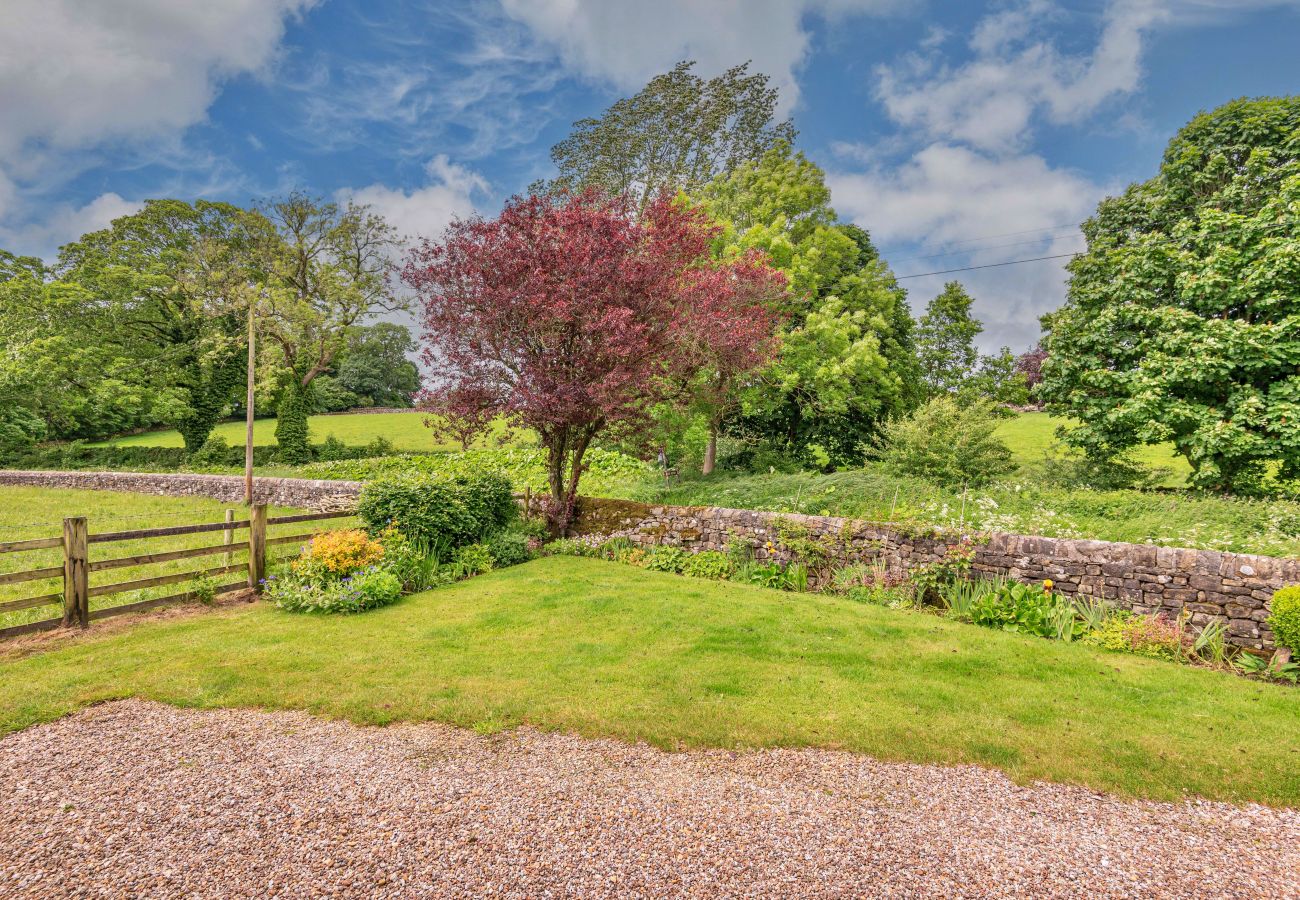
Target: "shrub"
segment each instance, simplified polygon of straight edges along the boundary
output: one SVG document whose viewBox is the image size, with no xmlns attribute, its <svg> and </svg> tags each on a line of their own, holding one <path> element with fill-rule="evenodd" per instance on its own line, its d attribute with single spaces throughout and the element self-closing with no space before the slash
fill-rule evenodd
<svg viewBox="0 0 1300 900">
<path fill-rule="evenodd" d="M 487 543 L 487 548 L 492 560 L 493 568 L 502 568 L 519 564 L 528 561 L 531 557 L 528 543 L 529 537 L 519 529 L 509 529 L 497 533 Z"/>
<path fill-rule="evenodd" d="M 493 559 L 489 548 L 483 544 L 476 543 L 462 546 L 455 553 L 452 560 L 453 566 L 458 567 L 462 575 L 467 577 L 474 575 L 485 574 L 493 569 Z"/>
<path fill-rule="evenodd" d="M 1146 657 L 1178 661 L 1184 659 L 1187 654 L 1189 639 L 1178 623 L 1159 615 L 1144 616 L 1134 615 L 1125 611 L 1115 611 L 1101 628 L 1084 636 L 1083 642 L 1111 650 L 1132 653 Z"/>
<path fill-rule="evenodd" d="M 918 603 L 935 603 L 942 602 L 942 591 L 956 581 L 965 578 L 973 563 L 975 552 L 973 544 L 968 540 L 950 547 L 941 559 L 916 567 L 910 571 L 909 577 L 914 587 L 915 597 Z"/>
<path fill-rule="evenodd" d="M 1271 611 L 1268 621 L 1269 627 L 1274 631 L 1274 643 L 1300 653 L 1300 585 L 1284 587 L 1273 594 L 1270 605 Z"/>
<path fill-rule="evenodd" d="M 519 514 L 507 480 L 496 472 L 474 476 L 447 477 L 425 474 L 408 474 L 384 477 L 366 484 L 360 496 L 357 512 L 372 533 L 377 533 L 394 524 L 413 542 L 433 546 L 444 544 L 450 549 L 481 541 L 490 534 L 500 531 Z"/>
<path fill-rule="evenodd" d="M 1016 469 L 1010 450 L 996 435 L 997 422 L 992 403 L 982 399 L 960 404 L 948 395 L 933 399 L 908 417 L 887 422 L 883 427 L 878 447 L 871 452 L 894 474 L 915 476 L 946 485 L 982 485 Z"/>
<path fill-rule="evenodd" d="M 645 560 L 645 569 L 673 573 L 682 573 L 688 554 L 679 547 L 671 546 L 657 546 L 647 552 Z"/>
<path fill-rule="evenodd" d="M 201 447 L 189 457 L 189 463 L 198 466 L 220 466 L 229 457 L 231 448 L 228 442 L 220 435 L 214 433 L 209 435 Z"/>
<path fill-rule="evenodd" d="M 360 529 L 344 529 L 317 533 L 303 549 L 302 554 L 293 564 L 293 570 L 302 574 L 312 574 L 318 571 L 331 575 L 342 576 L 375 564 L 384 558 L 385 548 L 380 541 L 373 539 Z"/>
<path fill-rule="evenodd" d="M 717 580 L 724 580 L 730 577 L 734 570 L 734 565 L 725 553 L 717 551 L 703 551 L 690 555 L 684 562 L 681 569 L 682 574 L 695 577 Z"/>
<path fill-rule="evenodd" d="M 776 589 L 785 589 L 787 585 L 787 579 L 785 569 L 777 561 L 763 564 L 755 563 L 748 564 L 738 569 L 733 579 L 743 581 L 750 584 Z"/>
<path fill-rule="evenodd" d="M 298 612 L 355 613 L 390 604 L 399 599 L 402 592 L 402 583 L 397 575 L 380 567 L 372 567 L 338 579 L 324 580 L 296 574 L 278 577 L 268 581 L 265 592 L 268 599 L 273 601 L 278 608 Z"/>
<path fill-rule="evenodd" d="M 349 448 L 331 433 L 315 450 L 315 457 L 320 460 L 327 461 L 337 461 L 349 458 Z"/>
</svg>

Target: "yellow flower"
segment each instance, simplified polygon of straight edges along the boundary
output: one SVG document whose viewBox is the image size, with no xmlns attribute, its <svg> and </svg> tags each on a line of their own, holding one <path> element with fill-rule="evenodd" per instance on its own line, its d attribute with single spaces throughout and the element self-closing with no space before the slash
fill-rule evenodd
<svg viewBox="0 0 1300 900">
<path fill-rule="evenodd" d="M 1045 591 L 1050 592 L 1054 585 L 1052 579 L 1045 579 L 1043 583 L 1043 587 Z"/>
</svg>

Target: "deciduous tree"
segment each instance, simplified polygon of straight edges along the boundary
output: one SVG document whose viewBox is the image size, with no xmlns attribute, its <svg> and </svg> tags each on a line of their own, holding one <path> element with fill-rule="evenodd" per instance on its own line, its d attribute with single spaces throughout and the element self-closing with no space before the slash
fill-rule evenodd
<svg viewBox="0 0 1300 900">
<path fill-rule="evenodd" d="M 946 284 L 943 291 L 929 302 L 925 312 L 919 319 L 917 331 L 917 350 L 926 391 L 929 397 L 955 393 L 974 374 L 979 355 L 973 340 L 984 330 L 982 324 L 971 315 L 972 299 L 959 282 L 951 281 Z"/>
<path fill-rule="evenodd" d="M 1041 392 L 1051 408 L 1080 422 L 1067 439 L 1096 458 L 1107 459 L 1134 445 L 1170 441 L 1193 467 L 1193 485 L 1250 494 L 1265 489 L 1271 467 L 1284 479 L 1300 477 L 1300 96 L 1277 99 L 1237 100 L 1194 118 L 1170 142 L 1156 177 L 1103 202 L 1083 228 L 1088 251 L 1071 262 L 1067 305 L 1050 317 Z"/>
<path fill-rule="evenodd" d="M 649 410 L 702 367 L 697 338 L 703 325 L 719 333 L 738 326 L 743 304 L 700 305 L 703 297 L 726 280 L 779 284 L 779 277 L 759 264 L 717 265 L 708 258 L 715 231 L 703 213 L 680 202 L 658 197 L 637 214 L 634 202 L 590 190 L 576 195 L 534 196 L 512 199 L 497 218 L 457 220 L 439 242 L 426 242 L 410 256 L 402 276 L 423 301 L 424 360 L 436 379 L 428 398 L 448 413 L 486 423 L 493 416 L 533 430 L 546 451 L 552 523 L 563 530 L 572 516 L 586 451 L 598 435 L 625 435 L 646 422 Z"/>
</svg>

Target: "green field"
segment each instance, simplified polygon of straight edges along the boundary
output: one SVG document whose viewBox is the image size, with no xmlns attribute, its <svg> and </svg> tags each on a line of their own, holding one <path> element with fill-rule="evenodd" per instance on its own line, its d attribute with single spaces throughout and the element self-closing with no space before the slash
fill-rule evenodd
<svg viewBox="0 0 1300 900">
<path fill-rule="evenodd" d="M 1029 412 L 1004 420 L 998 425 L 997 433 L 1010 448 L 1016 461 L 1022 465 L 1031 464 L 1042 461 L 1056 439 L 1056 431 L 1061 425 L 1068 425 L 1070 420 L 1039 412 Z M 1137 447 L 1132 455 L 1136 460 L 1153 468 L 1166 468 L 1172 471 L 1165 483 L 1169 486 L 1183 486 L 1191 469 L 1184 457 L 1176 455 L 1172 444 L 1161 444 Z"/>
<path fill-rule="evenodd" d="M 223 608 L 206 615 L 151 622 L 24 658 L 0 659 L 0 731 L 23 728 L 97 701 L 134 696 L 185 706 L 294 709 L 376 725 L 401 720 L 436 720 L 489 732 L 521 724 L 674 747 L 830 747 L 862 752 L 887 760 L 994 765 L 1021 782 L 1040 778 L 1169 801 L 1190 794 L 1225 800 L 1300 805 L 1300 771 L 1294 751 L 1300 692 L 1216 672 L 983 629 L 824 595 L 790 594 L 755 587 L 683 578 L 597 560 L 553 556 L 406 599 L 394 606 L 353 617 L 289 615 L 265 604 Z"/>
<path fill-rule="evenodd" d="M 319 415 L 309 418 L 309 439 L 318 443 L 332 436 L 348 446 L 364 445 L 380 437 L 387 439 L 396 449 L 408 451 L 459 450 L 460 444 L 440 438 L 425 424 L 426 415 L 417 412 L 399 413 Z M 181 447 L 184 441 L 176 430 L 161 430 L 119 437 L 102 443 L 106 445 Z M 223 422 L 213 432 L 233 446 L 242 446 L 245 440 L 245 426 L 243 422 Z M 254 441 L 257 446 L 273 446 L 276 419 L 259 419 L 254 422 Z M 493 437 L 478 442 L 475 446 L 495 446 L 502 429 L 495 429 Z"/>
<path fill-rule="evenodd" d="M 0 542 L 60 536 L 63 517 L 86 516 L 91 534 L 223 521 L 226 508 L 234 508 L 238 519 L 246 518 L 242 506 L 196 497 L 165 497 L 139 493 L 5 486 L 0 486 Z M 90 560 L 138 556 L 144 554 L 214 545 L 223 541 L 221 533 L 201 533 L 90 545 Z M 91 585 L 110 584 L 214 567 L 224 564 L 224 554 L 118 568 L 91 574 Z M 0 554 L 0 574 L 62 565 L 61 549 L 51 549 Z M 182 583 L 90 599 L 92 610 L 182 592 L 190 585 Z M 0 603 L 62 591 L 61 577 L 0 586 Z M 53 602 L 29 609 L 0 613 L 0 629 L 61 616 L 61 603 Z M 292 524 L 269 527 L 270 536 L 290 535 L 319 528 L 344 527 L 351 519 L 334 519 L 315 524 Z M 235 548 L 231 563 L 246 562 L 247 530 L 234 532 Z M 222 576 L 219 583 L 233 583 L 242 577 L 238 573 Z M 303 510 L 273 507 L 271 516 Z M 296 546 L 274 548 L 276 553 L 294 553 Z"/>
</svg>

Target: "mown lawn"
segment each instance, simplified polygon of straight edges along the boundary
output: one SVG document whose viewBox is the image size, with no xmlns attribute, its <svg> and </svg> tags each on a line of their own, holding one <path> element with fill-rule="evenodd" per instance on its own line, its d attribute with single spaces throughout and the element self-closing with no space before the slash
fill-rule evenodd
<svg viewBox="0 0 1300 900">
<path fill-rule="evenodd" d="M 236 519 L 248 518 L 244 506 L 197 497 L 165 497 L 139 493 L 10 486 L 0 486 L 0 542 L 61 536 L 63 517 L 86 516 L 91 534 L 223 521 L 226 508 L 234 509 Z M 91 561 L 222 544 L 224 534 L 217 532 L 92 544 L 89 548 Z M 216 567 L 226 563 L 222 554 L 112 569 L 90 574 L 91 587 Z M 0 574 L 62 565 L 61 549 L 49 549 L 0 554 Z M 174 594 L 189 589 L 188 581 L 159 587 L 91 598 L 91 610 Z M 61 577 L 0 586 L 0 603 L 62 591 Z M 23 610 L 0 612 L 0 628 L 62 616 L 61 601 Z M 332 519 L 317 523 L 274 525 L 267 530 L 272 537 L 354 525 L 355 519 Z M 246 563 L 247 530 L 235 531 L 231 563 Z M 241 578 L 239 572 L 216 577 L 219 584 L 233 583 Z M 274 555 L 293 554 L 296 545 L 273 547 Z M 271 516 L 305 511 L 272 506 Z"/>
<path fill-rule="evenodd" d="M 0 731 L 22 728 L 100 700 L 136 696 L 184 706 L 293 708 L 370 724 L 431 719 L 489 731 L 525 724 L 675 747 L 821 746 L 859 751 L 890 760 L 993 765 L 1018 780 L 1047 779 L 1135 796 L 1174 800 L 1188 793 L 1217 799 L 1300 806 L 1300 691 L 1217 673 L 1012 635 L 818 595 L 799 595 L 658 574 L 602 561 L 559 557 L 544 559 L 404 600 L 396 606 L 352 618 L 302 617 L 260 604 L 152 623 L 23 658 L 0 659 Z"/>
<path fill-rule="evenodd" d="M 309 418 L 309 439 L 314 442 L 322 442 L 331 435 L 348 446 L 362 446 L 380 437 L 387 439 L 396 449 L 406 451 L 460 450 L 459 444 L 438 436 L 424 424 L 426 416 L 417 412 L 358 414 L 318 415 Z M 106 445 L 180 447 L 184 444 L 179 431 L 160 430 L 119 437 L 102 443 Z M 245 427 L 243 422 L 223 422 L 214 429 L 214 434 L 225 439 L 231 446 L 242 446 L 245 439 Z M 257 446 L 274 446 L 276 419 L 259 419 L 254 422 L 254 441 Z M 493 436 L 478 444 L 485 446 L 496 446 L 495 431 Z"/>
</svg>

